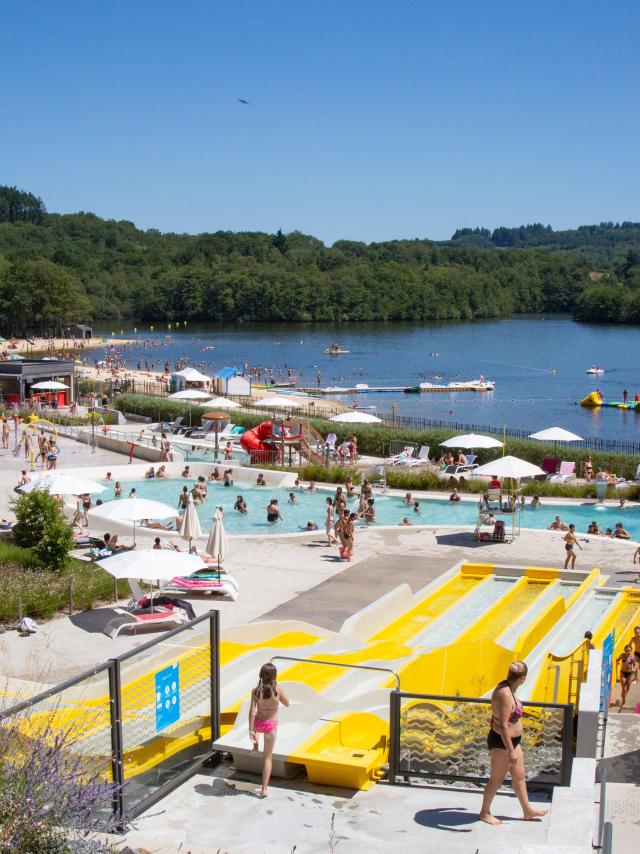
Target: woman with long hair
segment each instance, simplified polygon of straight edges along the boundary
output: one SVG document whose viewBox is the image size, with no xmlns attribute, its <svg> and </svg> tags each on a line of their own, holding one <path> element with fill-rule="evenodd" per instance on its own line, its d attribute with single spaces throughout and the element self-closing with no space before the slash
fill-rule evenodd
<svg viewBox="0 0 640 854">
<path fill-rule="evenodd" d="M 487 741 L 491 759 L 491 774 L 485 788 L 482 806 L 479 818 L 486 823 L 493 825 L 502 824 L 501 820 L 492 815 L 490 811 L 492 802 L 506 775 L 510 773 L 513 789 L 522 807 L 524 820 L 532 820 L 543 817 L 548 810 L 535 810 L 528 799 L 523 752 L 520 744 L 522 733 L 522 703 L 516 699 L 515 692 L 525 681 L 528 670 L 526 663 L 521 661 L 514 661 L 509 667 L 507 678 L 499 683 L 494 690 L 491 699 L 491 723 Z"/>
<path fill-rule="evenodd" d="M 249 713 L 249 732 L 254 751 L 259 750 L 259 734 L 263 734 L 263 761 L 262 784 L 260 797 L 267 797 L 268 791 L 268 785 L 272 769 L 272 756 L 277 733 L 279 704 L 289 707 L 289 700 L 277 683 L 277 668 L 270 662 L 263 665 L 260 670 L 258 683 L 252 692 Z"/>
<path fill-rule="evenodd" d="M 325 526 L 325 530 L 328 540 L 328 545 L 330 546 L 338 542 L 338 541 L 334 533 L 335 513 L 333 500 L 330 496 L 326 498 L 327 512 Z"/>
</svg>

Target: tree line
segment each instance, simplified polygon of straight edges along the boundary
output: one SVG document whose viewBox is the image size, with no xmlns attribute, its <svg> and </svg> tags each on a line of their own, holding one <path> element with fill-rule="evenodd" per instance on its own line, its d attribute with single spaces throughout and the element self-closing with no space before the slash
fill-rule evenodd
<svg viewBox="0 0 640 854">
<path fill-rule="evenodd" d="M 128 318 L 149 322 L 186 320 L 206 322 L 296 321 L 457 320 L 503 317 L 514 313 L 569 312 L 583 319 L 598 320 L 609 291 L 617 293 L 606 320 L 638 322 L 636 292 L 640 278 L 638 259 L 633 253 L 597 272 L 577 253 L 557 253 L 538 248 L 490 248 L 451 244 L 445 245 L 421 239 L 369 243 L 341 240 L 328 247 L 317 238 L 297 232 L 219 232 L 190 235 L 138 229 L 132 222 L 105 220 L 90 213 L 63 215 L 49 213 L 40 205 L 41 219 L 26 219 L 14 204 L 12 218 L 0 221 L 0 331 L 4 334 L 44 334 L 76 321 Z M 0 199 L 10 196 L 16 188 L 0 188 Z"/>
</svg>

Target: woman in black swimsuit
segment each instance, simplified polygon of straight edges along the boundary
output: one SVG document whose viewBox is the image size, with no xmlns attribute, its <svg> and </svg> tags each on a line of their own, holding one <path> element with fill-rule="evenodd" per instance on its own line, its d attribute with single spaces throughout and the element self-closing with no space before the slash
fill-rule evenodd
<svg viewBox="0 0 640 854">
<path fill-rule="evenodd" d="M 270 503 L 267 507 L 267 521 L 271 523 L 276 523 L 279 519 L 283 520 L 281 512 L 278 506 L 278 501 L 275 499 L 271 499 Z"/>
<path fill-rule="evenodd" d="M 619 680 L 621 687 L 621 696 L 620 705 L 618 711 L 621 712 L 625 703 L 627 694 L 631 686 L 632 681 L 637 672 L 637 663 L 635 657 L 632 652 L 632 647 L 630 643 L 624 646 L 624 652 L 619 656 L 616 663 L 620 664 Z"/>
<path fill-rule="evenodd" d="M 524 820 L 532 820 L 544 816 L 548 810 L 535 810 L 529 801 L 527 792 L 523 754 L 520 744 L 522 733 L 522 704 L 515 698 L 515 690 L 525 682 L 528 670 L 526 663 L 516 660 L 510 666 L 506 679 L 499 683 L 494 690 L 491 699 L 491 724 L 487 740 L 491 761 L 491 775 L 485 788 L 482 806 L 479 818 L 486 823 L 494 825 L 502 824 L 500 820 L 492 815 L 490 811 L 492 802 L 507 773 L 510 773 L 513 789 L 522 807 Z"/>
</svg>

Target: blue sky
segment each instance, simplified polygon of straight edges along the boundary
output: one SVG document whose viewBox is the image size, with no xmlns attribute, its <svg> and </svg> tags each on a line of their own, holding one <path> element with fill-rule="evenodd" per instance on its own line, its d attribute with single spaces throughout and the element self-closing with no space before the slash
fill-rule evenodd
<svg viewBox="0 0 640 854">
<path fill-rule="evenodd" d="M 91 211 L 103 217 L 132 220 L 141 227 L 181 232 L 298 229 L 330 242 L 343 237 L 368 241 L 405 237 L 448 238 L 457 226 L 510 225 L 539 221 L 561 228 L 606 220 L 639 220 L 640 78 L 637 47 L 640 30 L 640 4 L 635 0 L 614 3 L 566 0 L 551 2 L 413 2 L 409 0 L 264 0 L 257 2 L 111 0 L 107 2 L 26 0 L 2 5 L 0 181 L 39 193 L 51 211 Z"/>
</svg>

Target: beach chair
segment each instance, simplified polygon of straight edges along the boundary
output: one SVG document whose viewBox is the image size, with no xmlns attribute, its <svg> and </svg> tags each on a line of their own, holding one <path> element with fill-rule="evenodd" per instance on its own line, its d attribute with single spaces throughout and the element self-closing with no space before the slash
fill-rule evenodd
<svg viewBox="0 0 640 854">
<path fill-rule="evenodd" d="M 168 593 L 178 593 L 185 597 L 191 594 L 207 594 L 227 597 L 233 601 L 237 601 L 239 593 L 238 584 L 232 576 L 222 570 L 219 575 L 216 569 L 212 569 L 192 574 L 187 577 L 174 577 L 163 589 Z"/>
<path fill-rule="evenodd" d="M 571 481 L 576 481 L 576 472 L 575 474 L 576 463 L 572 461 L 562 461 L 558 472 L 551 475 L 550 474 L 548 479 L 550 483 L 561 484 Z"/>
<path fill-rule="evenodd" d="M 477 455 L 467 455 L 467 463 L 458 466 L 459 471 L 471 470 L 478 467 L 478 464 L 474 462 L 477 458 Z"/>
<path fill-rule="evenodd" d="M 185 416 L 180 416 L 175 419 L 172 425 L 171 434 L 178 435 L 184 432 L 186 428 L 182 428 L 181 426 Z"/>
<path fill-rule="evenodd" d="M 415 447 L 413 446 L 407 446 L 398 454 L 392 455 L 385 461 L 385 465 L 389 465 L 393 466 L 406 463 L 409 459 L 414 459 Z"/>
<path fill-rule="evenodd" d="M 501 488 L 497 487 L 487 488 L 488 503 L 493 504 L 500 504 L 501 498 Z"/>
<path fill-rule="evenodd" d="M 396 465 L 402 465 L 410 468 L 424 464 L 429 462 L 429 456 L 430 446 L 424 445 L 420 447 L 418 454 L 414 457 L 412 456 L 405 460 L 397 462 Z"/>
</svg>

